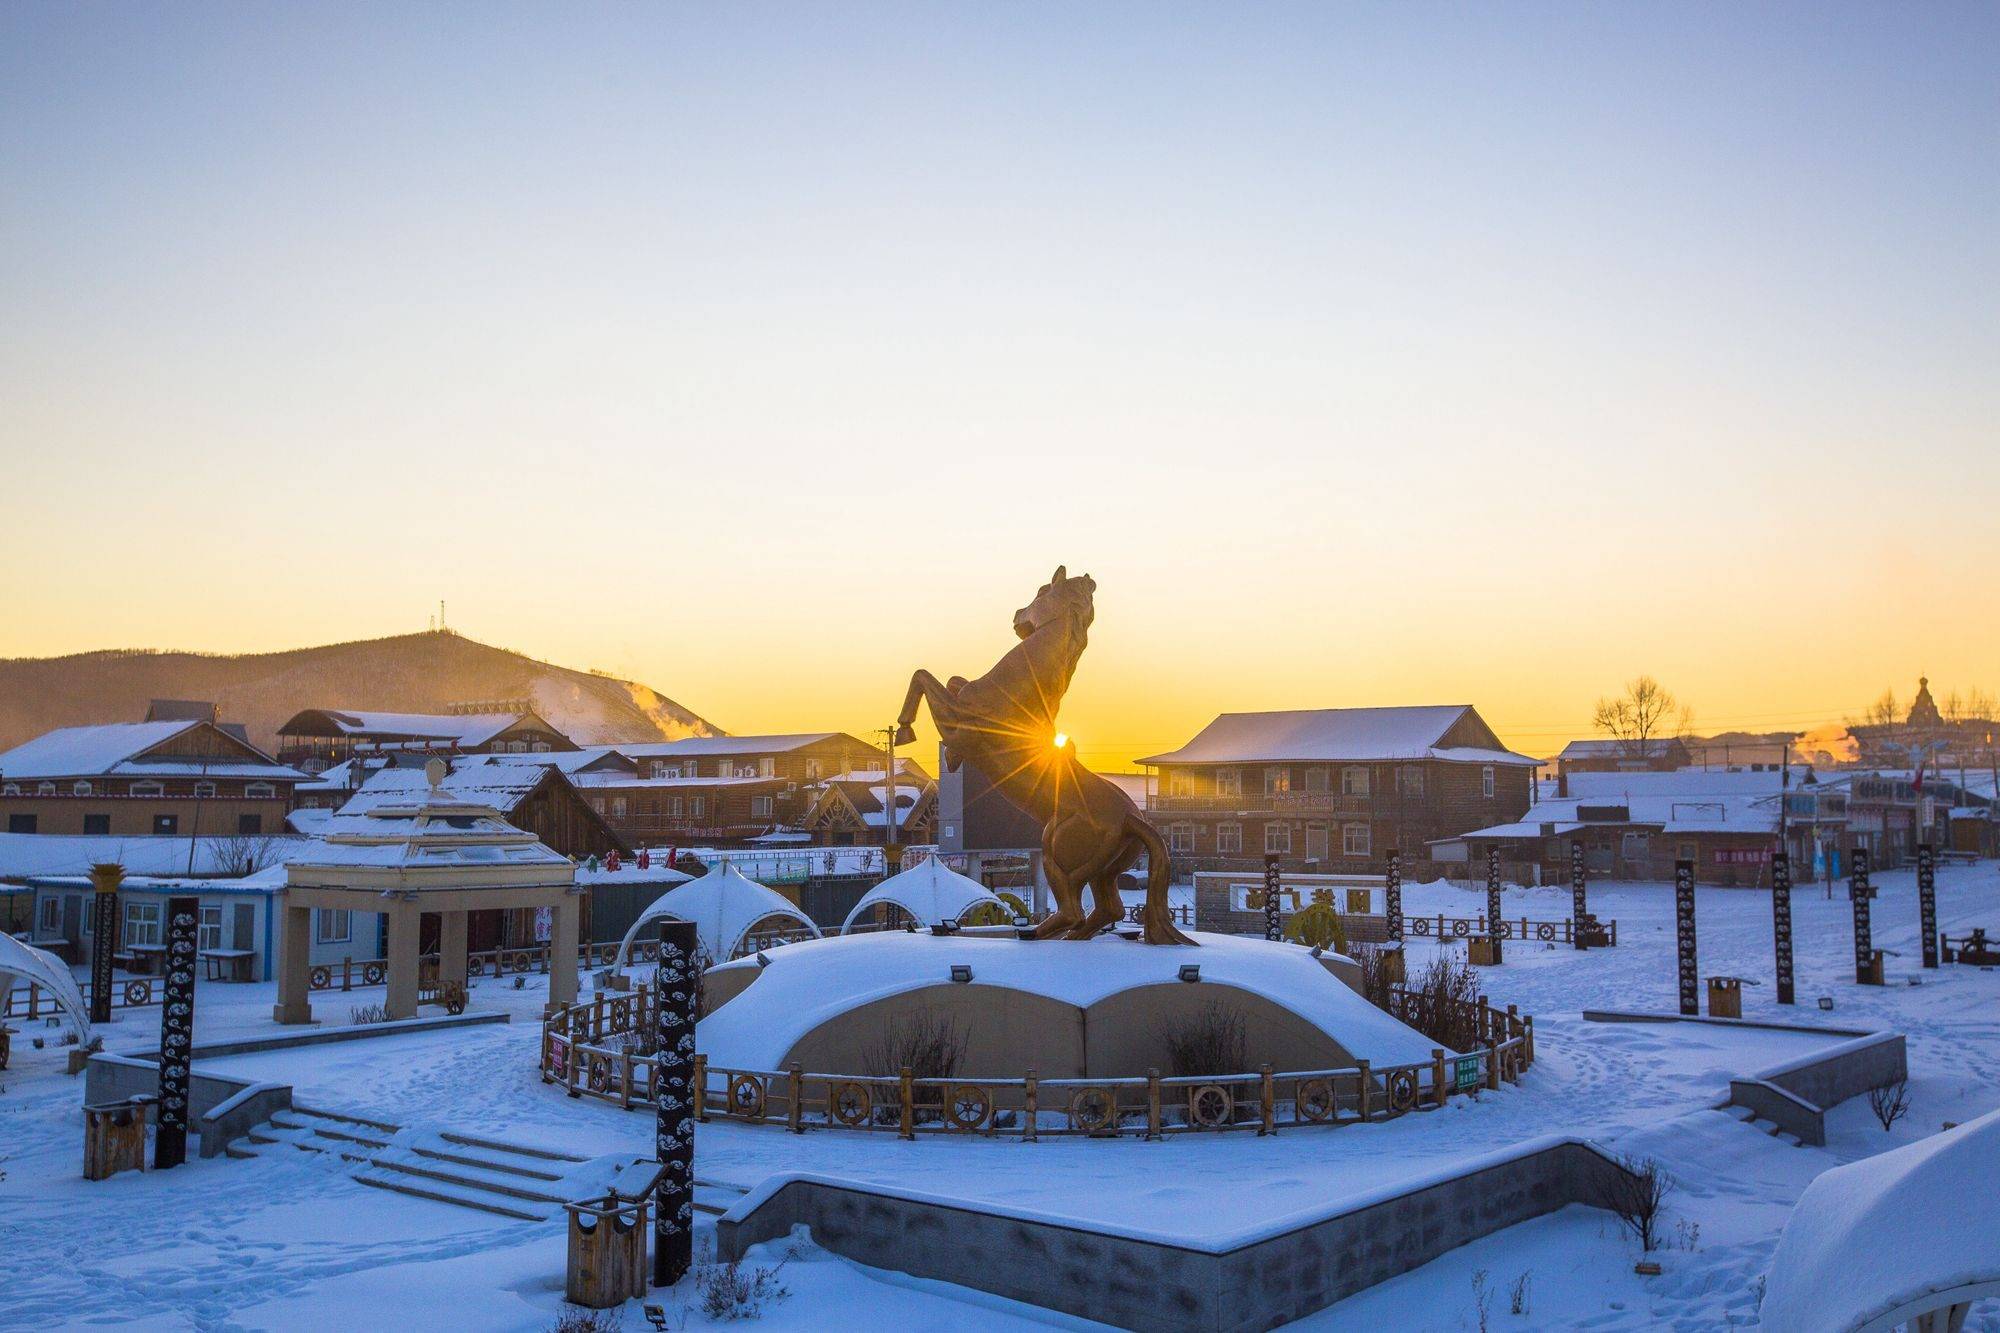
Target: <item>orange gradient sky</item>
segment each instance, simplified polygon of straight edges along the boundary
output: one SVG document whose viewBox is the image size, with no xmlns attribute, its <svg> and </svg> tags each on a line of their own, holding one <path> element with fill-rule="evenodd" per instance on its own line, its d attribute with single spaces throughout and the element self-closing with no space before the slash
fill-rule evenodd
<svg viewBox="0 0 2000 1333">
<path fill-rule="evenodd" d="M 0 656 L 140 645 L 244 652 L 421 629 L 439 597 L 459 631 L 557 662 L 640 678 L 729 730 L 867 729 L 887 722 L 913 666 L 975 676 L 1011 644 L 1010 617 L 1059 561 L 1098 579 L 1098 620 L 1063 718 L 1087 762 L 1108 767 L 1179 744 L 1220 710 L 1466 701 L 1530 754 L 1586 732 L 1593 700 L 1650 671 L 1692 704 L 1701 730 L 1806 728 L 1857 712 L 1885 688 L 1999 686 L 2000 246 L 1991 10 L 1786 7 L 1487 11 L 1057 7 L 549 11 L 503 6 L 265 9 L 17 7 L 0 16 L 0 520 L 8 544 Z"/>
</svg>

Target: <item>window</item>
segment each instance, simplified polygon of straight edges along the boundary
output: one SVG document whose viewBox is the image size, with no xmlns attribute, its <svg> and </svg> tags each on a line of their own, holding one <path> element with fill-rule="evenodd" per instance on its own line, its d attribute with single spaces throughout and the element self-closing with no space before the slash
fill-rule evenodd
<svg viewBox="0 0 2000 1333">
<path fill-rule="evenodd" d="M 1289 824 L 1280 822 L 1267 822 L 1264 827 L 1264 849 L 1267 854 L 1288 854 L 1291 850 L 1291 829 Z"/>
<path fill-rule="evenodd" d="M 628 801 L 623 797 L 615 797 L 612 801 L 612 817 L 621 820 L 627 818 Z"/>
<path fill-rule="evenodd" d="M 1227 797 L 1240 797 L 1242 788 L 1241 770 L 1233 768 L 1218 768 L 1215 773 L 1216 795 Z"/>
<path fill-rule="evenodd" d="M 90 796 L 93 790 L 91 782 L 85 780 L 77 780 L 72 787 L 72 794 L 79 797 Z"/>
<path fill-rule="evenodd" d="M 1242 847 L 1242 827 L 1239 822 L 1219 823 L 1215 832 L 1217 855 L 1240 854 Z"/>
<path fill-rule="evenodd" d="M 552 748 L 549 742 L 542 741 L 534 741 L 531 746 L 531 752 L 536 753 L 543 753 L 550 752 Z"/>
<path fill-rule="evenodd" d="M 527 742 L 520 740 L 509 742 L 505 748 L 511 753 L 527 753 Z"/>
<path fill-rule="evenodd" d="M 56 794 L 56 786 L 54 782 L 45 780 L 37 784 L 36 794 L 42 796 L 52 796 Z"/>
<path fill-rule="evenodd" d="M 0 795 L 12 797 L 21 795 L 21 790 L 18 783 L 9 782 L 0 787 Z"/>
<path fill-rule="evenodd" d="M 266 782 L 248 783 L 244 790 L 244 798 L 249 799 L 273 799 L 276 794 L 275 785 Z"/>
<path fill-rule="evenodd" d="M 322 944 L 350 943 L 352 936 L 351 912 L 346 909 L 314 909 L 315 941 Z"/>
<path fill-rule="evenodd" d="M 41 899 L 39 906 L 39 918 L 37 934 L 46 939 L 54 939 L 60 929 L 61 913 L 61 898 L 51 895 Z"/>
<path fill-rule="evenodd" d="M 1372 827 L 1365 823 L 1350 823 L 1343 826 L 1343 852 L 1346 856 L 1354 858 L 1366 858 L 1372 855 Z"/>
<path fill-rule="evenodd" d="M 1677 850 L 1677 858 L 1683 860 L 1694 861 L 1698 860 L 1698 852 L 1697 845 L 1689 840 L 1678 843 Z"/>
<path fill-rule="evenodd" d="M 768 819 L 772 817 L 773 809 L 773 798 L 767 794 L 752 797 L 751 804 L 751 811 L 753 818 Z"/>
<path fill-rule="evenodd" d="M 1191 854 L 1195 847 L 1195 827 L 1191 823 L 1173 823 L 1169 828 L 1169 852 L 1176 854 Z"/>
<path fill-rule="evenodd" d="M 1399 793 L 1405 796 L 1418 797 L 1424 795 L 1424 771 L 1418 766 L 1405 766 L 1398 769 L 1397 774 Z"/>
<path fill-rule="evenodd" d="M 606 803 L 603 797 L 591 797 L 590 804 L 597 815 L 603 816 L 606 809 Z"/>
<path fill-rule="evenodd" d="M 1324 766 L 1315 766 L 1308 769 L 1306 775 L 1306 789 L 1309 794 L 1327 794 L 1330 789 L 1330 773 Z"/>
<path fill-rule="evenodd" d="M 758 760 L 758 775 L 767 778 L 772 778 L 776 776 L 776 761 L 774 757 L 765 757 Z"/>
<path fill-rule="evenodd" d="M 1267 797 L 1287 794 L 1290 790 L 1290 770 L 1284 767 L 1274 767 L 1264 769 L 1264 793 Z"/>
<path fill-rule="evenodd" d="M 670 813 L 673 818 L 680 818 L 683 814 L 683 798 L 679 796 L 674 796 L 670 802 Z"/>
<path fill-rule="evenodd" d="M 172 814 L 158 814 L 153 817 L 152 833 L 156 836 L 172 836 L 177 834 L 178 826 L 177 816 Z"/>
<path fill-rule="evenodd" d="M 213 950 L 222 948 L 222 924 L 223 911 L 220 906 L 204 906 L 200 907 L 197 945 L 199 950 Z"/>
<path fill-rule="evenodd" d="M 804 768 L 805 780 L 810 781 L 817 781 L 822 775 L 821 761 L 816 758 L 808 758 L 805 762 Z"/>
<path fill-rule="evenodd" d="M 8 818 L 8 832 L 19 834 L 33 834 L 37 832 L 38 816 L 32 813 L 11 813 Z"/>
<path fill-rule="evenodd" d="M 83 834 L 88 835 L 108 835 L 110 831 L 108 814 L 86 814 L 83 818 Z"/>
<path fill-rule="evenodd" d="M 692 800 L 692 816 L 698 818 L 702 817 L 705 812 L 705 799 L 701 796 L 695 796 Z"/>
<path fill-rule="evenodd" d="M 160 944 L 160 904 L 156 902 L 135 902 L 126 903 L 123 943 L 128 947 L 136 945 L 156 945 Z"/>
<path fill-rule="evenodd" d="M 1341 794 L 1345 796 L 1367 798 L 1370 793 L 1370 778 L 1369 769 L 1363 766 L 1350 766 L 1343 768 L 1341 776 Z"/>
<path fill-rule="evenodd" d="M 238 815 L 238 835 L 257 835 L 262 833 L 262 815 L 254 813 L 244 813 Z"/>
<path fill-rule="evenodd" d="M 1495 778 L 1496 772 L 1494 766 L 1488 765 L 1482 767 L 1482 795 L 1487 798 L 1492 798 L 1495 794 Z"/>
<path fill-rule="evenodd" d="M 1173 771 L 1169 778 L 1169 795 L 1174 798 L 1194 796 L 1194 780 L 1191 774 L 1181 771 Z"/>
<path fill-rule="evenodd" d="M 216 788 L 214 783 L 210 781 L 197 781 L 194 785 L 194 796 L 198 799 L 204 799 L 213 798 L 216 794 Z"/>
<path fill-rule="evenodd" d="M 133 797 L 159 797 L 164 795 L 164 789 L 163 784 L 157 781 L 133 782 L 129 788 L 129 795 Z"/>
</svg>

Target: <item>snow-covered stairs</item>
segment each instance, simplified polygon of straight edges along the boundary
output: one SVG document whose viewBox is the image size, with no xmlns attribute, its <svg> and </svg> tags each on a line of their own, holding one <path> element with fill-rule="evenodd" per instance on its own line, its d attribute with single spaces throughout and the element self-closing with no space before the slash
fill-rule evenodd
<svg viewBox="0 0 2000 1333">
<path fill-rule="evenodd" d="M 352 1178 L 366 1186 L 525 1221 L 544 1221 L 559 1215 L 563 1202 L 602 1195 L 627 1159 L 596 1158 L 447 1131 L 407 1129 L 382 1122 L 301 1107 L 277 1113 L 226 1146 L 229 1157 L 257 1157 L 291 1148 L 333 1156 L 353 1164 Z"/>
<path fill-rule="evenodd" d="M 1750 1108 L 1733 1104 L 1727 1104 L 1716 1108 L 1719 1113 L 1768 1135 L 1787 1145 L 1795 1147 L 1803 1146 L 1798 1136 L 1784 1130 L 1774 1122 L 1757 1116 Z"/>
</svg>

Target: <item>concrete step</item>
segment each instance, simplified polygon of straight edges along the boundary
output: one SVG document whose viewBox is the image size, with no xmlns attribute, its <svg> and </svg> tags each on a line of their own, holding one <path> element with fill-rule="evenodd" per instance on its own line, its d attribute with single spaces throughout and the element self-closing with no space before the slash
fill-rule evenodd
<svg viewBox="0 0 2000 1333">
<path fill-rule="evenodd" d="M 1748 1121 L 1754 1118 L 1754 1112 L 1748 1107 L 1732 1103 L 1716 1108 L 1722 1113 L 1739 1121 Z"/>
<path fill-rule="evenodd" d="M 447 1130 L 441 1131 L 439 1137 L 448 1142 L 462 1146 L 485 1150 L 491 1153 L 506 1154 L 529 1159 L 577 1164 L 590 1160 L 585 1156 L 534 1146 L 511 1143 Z"/>
<path fill-rule="evenodd" d="M 371 1119 L 347 1113 L 327 1111 L 295 1103 L 289 1110 L 293 1114 L 378 1131 L 385 1135 L 392 1135 L 400 1131 L 401 1126 L 389 1122 Z"/>
<path fill-rule="evenodd" d="M 427 1146 L 415 1146 L 410 1149 L 414 1154 L 440 1162 L 482 1170 L 506 1173 L 530 1180 L 553 1182 L 563 1179 L 565 1173 L 536 1166 L 521 1165 L 518 1161 L 508 1161 L 496 1155 L 484 1156 L 474 1152 Z"/>
<path fill-rule="evenodd" d="M 360 1123 L 307 1113 L 303 1115 L 294 1111 L 280 1111 L 274 1113 L 267 1123 L 277 1128 L 298 1131 L 319 1138 L 343 1144 L 354 1144 L 374 1149 L 386 1147 L 393 1136 L 393 1132 L 385 1134 L 380 1129 L 365 1126 Z"/>
<path fill-rule="evenodd" d="M 264 1155 L 260 1147 L 245 1135 L 229 1141 L 224 1147 L 224 1155 L 232 1159 L 243 1160 L 258 1158 Z"/>
<path fill-rule="evenodd" d="M 506 1199 L 484 1190 L 476 1190 L 442 1181 L 422 1180 L 406 1176 L 364 1170 L 353 1175 L 356 1181 L 369 1187 L 463 1207 L 523 1221 L 544 1221 L 553 1215 L 553 1210 L 536 1207 L 527 1201 Z"/>
<path fill-rule="evenodd" d="M 370 1158 L 369 1165 L 377 1169 L 457 1186 L 464 1189 L 502 1195 L 535 1203 L 559 1205 L 569 1197 L 561 1189 L 505 1173 L 485 1171 L 459 1164 L 414 1160 L 383 1155 Z"/>
</svg>

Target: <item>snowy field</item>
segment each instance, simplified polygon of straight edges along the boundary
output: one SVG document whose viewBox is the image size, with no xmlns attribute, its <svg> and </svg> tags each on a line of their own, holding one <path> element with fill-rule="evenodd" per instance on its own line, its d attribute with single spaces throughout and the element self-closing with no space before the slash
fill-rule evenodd
<svg viewBox="0 0 2000 1333">
<path fill-rule="evenodd" d="M 1744 1017 L 1908 1034 L 1913 1111 L 1887 1134 L 1858 1099 L 1831 1113 L 1827 1149 L 1793 1148 L 1712 1110 L 1731 1075 L 1747 1075 L 1813 1048 L 1817 1036 L 1683 1024 L 1607 1025 L 1582 1021 L 1586 1007 L 1664 1012 L 1675 1008 L 1671 888 L 1606 884 L 1592 890 L 1592 909 L 1619 922 L 1619 948 L 1585 953 L 1511 943 L 1506 966 L 1483 974 L 1489 996 L 1537 1017 L 1538 1060 L 1520 1084 L 1434 1113 L 1371 1126 L 1138 1142 L 899 1139 L 709 1122 L 697 1134 L 697 1175 L 747 1187 L 777 1169 L 809 1169 L 1158 1233 L 1216 1239 L 1314 1211 L 1358 1193 L 1549 1132 L 1586 1134 L 1613 1151 L 1656 1156 L 1674 1178 L 1661 1277 L 1634 1276 L 1635 1248 L 1606 1213 L 1574 1208 L 1490 1237 L 1319 1314 L 1310 1326 L 1477 1329 L 1483 1290 L 1491 1328 L 1707 1329 L 1754 1325 L 1762 1275 L 1791 1205 L 1817 1173 L 2000 1107 L 2000 972 L 1920 968 L 1913 875 L 1879 874 L 1875 942 L 1893 951 L 1888 988 L 1852 984 L 1849 904 L 1813 885 L 1794 892 L 1799 1006 L 1783 1010 L 1772 995 L 1769 894 L 1748 889 L 1699 892 L 1701 971 L 1748 976 Z M 514 1222 L 360 1187 L 339 1162 L 313 1153 L 214 1161 L 92 1184 L 81 1180 L 80 1080 L 65 1078 L 53 1031 L 45 1051 L 16 1036 L 14 1069 L 0 1076 L 0 1328 L 114 1324 L 153 1328 L 380 1328 L 394 1321 L 460 1328 L 547 1329 L 561 1311 L 561 1225 Z M 514 1023 L 231 1058 L 204 1066 L 290 1082 L 303 1106 L 598 1154 L 646 1154 L 650 1119 L 542 1086 L 533 1067 L 541 992 L 488 981 L 473 990 L 474 1008 L 511 1010 Z M 1044 1312 L 856 1266 L 797 1240 L 762 1253 L 791 1295 L 766 1309 L 762 1326 L 805 1329 L 866 1312 L 916 1330 L 1066 1323 Z M 1947 932 L 2000 924 L 2000 867 L 1942 870 L 1938 919 Z M 202 986 L 197 1039 L 271 1030 L 269 986 Z M 1484 893 L 1431 884 L 1406 890 L 1409 912 L 1476 913 Z M 1567 889 L 1509 889 L 1508 914 L 1565 916 Z M 156 1035 L 156 1013 L 135 1011 L 106 1032 L 110 1050 L 140 1047 Z M 336 1024 L 380 992 L 314 997 L 317 1017 Z M 671 1327 L 706 1325 L 684 1291 L 666 1297 Z M 1988 1302 L 1967 1327 L 2000 1331 L 2000 1304 Z M 1511 1313 L 1514 1286 L 1525 1275 L 1524 1314 Z M 1421 940 L 1411 950 L 1418 967 L 1436 945 Z M 646 1326 L 632 1306 L 625 1327 Z"/>
</svg>

